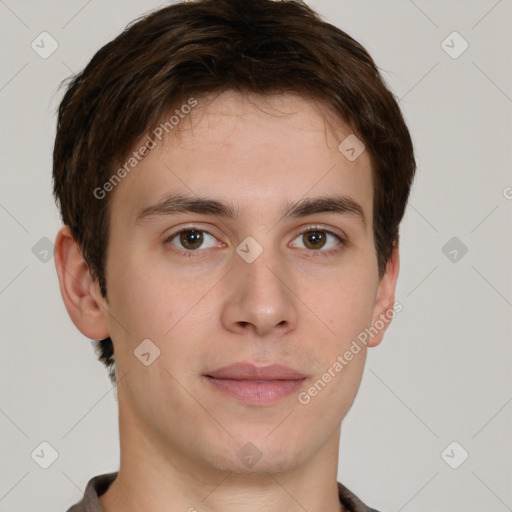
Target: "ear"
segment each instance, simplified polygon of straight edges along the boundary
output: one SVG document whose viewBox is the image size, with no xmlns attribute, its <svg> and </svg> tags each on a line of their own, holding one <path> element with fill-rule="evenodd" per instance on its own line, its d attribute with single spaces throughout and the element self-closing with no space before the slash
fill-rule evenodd
<svg viewBox="0 0 512 512">
<path fill-rule="evenodd" d="M 392 253 L 387 263 L 385 273 L 382 277 L 379 284 L 377 295 L 372 318 L 372 327 L 378 332 L 369 338 L 368 347 L 373 347 L 379 345 L 383 338 L 385 332 L 391 321 L 394 316 L 395 291 L 399 272 L 399 244 L 397 239 L 394 244 Z M 375 332 L 370 328 L 372 333 Z"/>
<path fill-rule="evenodd" d="M 99 292 L 99 286 L 91 277 L 88 266 L 83 258 L 80 250 L 68 226 L 63 226 L 57 233 L 55 244 L 54 259 L 58 276 L 61 294 L 68 313 L 71 319 L 80 332 L 90 339 L 99 340 L 109 337 L 109 332 L 105 320 L 107 303 Z"/>
</svg>

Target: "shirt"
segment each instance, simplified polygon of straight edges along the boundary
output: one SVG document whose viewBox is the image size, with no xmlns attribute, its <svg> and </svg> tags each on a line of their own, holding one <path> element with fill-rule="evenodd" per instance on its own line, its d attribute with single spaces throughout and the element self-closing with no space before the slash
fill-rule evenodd
<svg viewBox="0 0 512 512">
<path fill-rule="evenodd" d="M 118 472 L 114 472 L 96 476 L 90 479 L 87 485 L 82 500 L 76 504 L 69 508 L 67 512 L 104 512 L 98 498 L 106 491 L 117 476 Z M 350 512 L 378 512 L 378 511 L 365 505 L 360 499 L 344 486 L 337 481 L 340 503 Z"/>
</svg>

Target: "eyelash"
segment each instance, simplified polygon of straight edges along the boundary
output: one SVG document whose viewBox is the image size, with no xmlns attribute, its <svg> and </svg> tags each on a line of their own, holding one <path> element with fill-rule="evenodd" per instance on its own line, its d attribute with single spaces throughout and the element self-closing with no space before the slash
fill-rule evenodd
<svg viewBox="0 0 512 512">
<path fill-rule="evenodd" d="M 320 231 L 327 234 L 332 236 L 337 239 L 340 244 L 337 248 L 326 251 L 320 250 L 306 250 L 311 253 L 311 257 L 329 257 L 334 256 L 340 253 L 349 242 L 345 238 L 338 234 L 337 234 L 330 230 L 318 225 L 312 225 L 299 232 L 295 238 L 309 232 L 316 231 Z"/>
<path fill-rule="evenodd" d="M 321 226 L 314 226 L 309 226 L 297 234 L 295 238 L 308 232 L 319 231 L 326 233 L 333 236 L 340 242 L 340 246 L 336 249 L 327 251 L 317 250 L 319 251 L 310 250 L 313 257 L 327 257 L 337 255 L 349 242 L 343 237 Z M 171 243 L 171 241 L 183 232 L 192 231 L 198 231 L 204 233 L 206 233 L 215 238 L 214 235 L 203 229 L 193 226 L 189 226 L 178 231 L 170 235 L 163 243 L 170 246 L 170 251 L 182 257 L 188 258 L 195 257 L 201 257 L 205 250 L 183 250 L 175 248 Z"/>
</svg>

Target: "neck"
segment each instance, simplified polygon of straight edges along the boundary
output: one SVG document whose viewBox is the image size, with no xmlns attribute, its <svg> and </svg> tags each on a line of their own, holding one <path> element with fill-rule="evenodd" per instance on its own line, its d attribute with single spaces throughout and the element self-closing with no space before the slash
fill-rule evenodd
<svg viewBox="0 0 512 512">
<path fill-rule="evenodd" d="M 346 510 L 338 501 L 337 476 L 340 428 L 336 429 L 313 458 L 297 465 L 290 464 L 288 468 L 273 472 L 271 467 L 263 467 L 258 471 L 244 473 L 221 470 L 208 460 L 193 459 L 177 445 L 171 446 L 155 441 L 156 437 L 139 424 L 134 417 L 122 414 L 123 408 L 120 402 L 120 426 L 121 460 L 117 478 L 99 500 L 105 512 L 194 512 L 198 511 L 221 512 L 281 512 L 285 510 L 292 512 L 342 512 Z"/>
</svg>

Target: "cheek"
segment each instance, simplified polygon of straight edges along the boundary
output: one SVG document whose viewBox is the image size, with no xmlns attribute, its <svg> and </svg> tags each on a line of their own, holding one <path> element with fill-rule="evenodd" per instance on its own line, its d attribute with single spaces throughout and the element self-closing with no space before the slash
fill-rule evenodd
<svg viewBox="0 0 512 512">
<path fill-rule="evenodd" d="M 118 315 L 122 320 L 127 331 L 135 338 L 140 337 L 160 337 L 171 327 L 171 323 L 178 314 L 182 306 L 183 291 L 179 287 L 179 282 L 175 279 L 171 280 L 169 271 L 150 259 L 146 259 L 136 253 L 132 253 L 130 257 L 120 257 L 116 266 L 112 268 L 109 284 L 111 292 L 111 315 Z"/>
<path fill-rule="evenodd" d="M 355 337 L 366 327 L 370 324 L 372 316 L 374 295 L 365 290 L 360 290 L 353 292 L 348 288 L 340 293 L 339 298 L 331 307 L 331 314 L 334 319 L 333 328 L 336 338 L 345 343 Z"/>
<path fill-rule="evenodd" d="M 371 278 L 371 272 L 349 269 L 352 271 L 340 272 L 335 280 L 331 281 L 328 286 L 322 287 L 321 294 L 317 294 L 312 303 L 318 305 L 319 309 L 319 317 L 326 318 L 330 329 L 330 338 L 334 339 L 335 345 L 340 348 L 359 334 L 363 330 L 370 325 L 376 296 L 377 281 Z"/>
<path fill-rule="evenodd" d="M 159 352 L 155 365 L 164 367 L 173 374 L 177 372 L 183 375 L 189 369 L 197 367 L 197 354 L 203 354 L 208 350 L 203 341 L 210 335 L 214 317 L 220 316 L 218 299 L 210 290 L 215 283 L 208 279 L 184 279 L 179 272 L 169 270 L 167 266 L 160 263 L 153 265 L 126 262 L 121 272 L 112 277 L 112 302 L 109 314 L 112 335 L 118 366 L 124 370 L 132 369 L 140 378 L 157 379 L 157 375 L 142 365 L 134 356 L 134 352 L 143 340 L 149 339 L 157 348 Z M 169 379 L 169 375 L 164 373 L 160 376 L 165 381 Z"/>
<path fill-rule="evenodd" d="M 315 375 L 311 383 L 311 387 L 306 390 L 303 403 L 309 401 L 328 415 L 333 421 L 344 416 L 350 408 L 355 398 L 360 385 L 364 369 L 367 352 L 367 346 L 359 340 L 358 336 L 370 325 L 372 316 L 373 294 L 366 289 L 357 288 L 359 293 L 353 293 L 348 279 L 347 286 L 338 288 L 336 293 L 331 293 L 330 299 L 326 304 L 326 314 L 329 319 L 330 332 L 324 329 L 324 334 L 321 339 L 322 347 L 308 347 L 313 350 L 315 363 Z"/>
<path fill-rule="evenodd" d="M 366 358 L 366 346 L 357 338 L 371 323 L 375 294 L 375 283 L 362 268 L 358 271 L 339 271 L 336 275 L 337 279 L 327 283 L 316 281 L 317 286 L 307 286 L 316 292 L 308 295 L 308 305 L 312 310 L 306 309 L 300 317 L 298 328 L 302 333 L 307 333 L 306 339 L 315 339 L 315 343 L 305 342 L 302 350 L 310 355 L 314 377 L 304 401 L 310 400 L 327 407 L 326 403 L 332 401 L 333 417 L 338 417 L 348 410 L 354 399 L 361 380 Z"/>
</svg>

